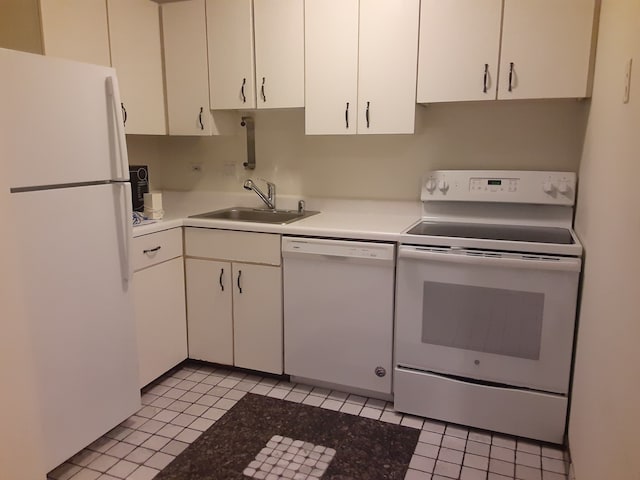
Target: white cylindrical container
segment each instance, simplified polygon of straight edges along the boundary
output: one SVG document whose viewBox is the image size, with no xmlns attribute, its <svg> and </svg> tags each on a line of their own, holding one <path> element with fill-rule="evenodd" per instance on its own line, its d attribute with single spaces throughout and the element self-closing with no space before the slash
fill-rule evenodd
<svg viewBox="0 0 640 480">
<path fill-rule="evenodd" d="M 144 193 L 144 213 L 147 218 L 152 219 L 162 219 L 164 215 L 164 211 L 162 205 L 162 193 L 158 192 L 153 192 L 149 193 Z"/>
</svg>

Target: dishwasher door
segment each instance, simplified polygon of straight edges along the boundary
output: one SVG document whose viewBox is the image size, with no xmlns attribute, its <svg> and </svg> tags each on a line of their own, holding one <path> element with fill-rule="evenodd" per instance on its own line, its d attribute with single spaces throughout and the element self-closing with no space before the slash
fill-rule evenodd
<svg viewBox="0 0 640 480">
<path fill-rule="evenodd" d="M 284 237 L 282 242 L 284 287 L 284 368 L 286 374 L 386 395 L 391 394 L 392 374 L 395 244 L 366 242 Z"/>
</svg>

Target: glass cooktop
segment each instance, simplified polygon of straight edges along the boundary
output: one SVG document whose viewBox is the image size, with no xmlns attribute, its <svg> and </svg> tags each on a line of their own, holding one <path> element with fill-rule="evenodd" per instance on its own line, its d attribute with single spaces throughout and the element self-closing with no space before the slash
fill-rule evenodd
<svg viewBox="0 0 640 480">
<path fill-rule="evenodd" d="M 510 225 L 432 222 L 425 221 L 408 230 L 407 234 L 411 235 L 432 236 L 453 237 L 462 238 L 528 242 L 570 245 L 575 243 L 568 229 L 556 227 L 541 227 Z"/>
</svg>

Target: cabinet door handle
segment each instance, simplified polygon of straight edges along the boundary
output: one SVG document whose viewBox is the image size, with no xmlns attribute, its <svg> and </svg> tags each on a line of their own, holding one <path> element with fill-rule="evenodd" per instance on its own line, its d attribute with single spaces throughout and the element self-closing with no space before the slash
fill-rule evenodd
<svg viewBox="0 0 640 480">
<path fill-rule="evenodd" d="M 369 116 L 370 106 L 370 102 L 367 102 L 365 115 L 366 121 L 366 127 L 369 128 L 370 126 L 370 120 Z"/>
<path fill-rule="evenodd" d="M 201 130 L 204 130 L 204 127 L 202 119 L 203 109 L 203 107 L 200 108 L 199 117 L 199 122 Z"/>
<path fill-rule="evenodd" d="M 221 290 L 222 291 L 224 291 L 224 287 L 223 280 L 224 269 L 222 267 L 221 269 L 219 278 L 219 282 Z"/>
<path fill-rule="evenodd" d="M 240 294 L 242 294 L 241 279 L 242 272 L 240 269 L 238 272 L 237 282 L 237 286 Z"/>
<path fill-rule="evenodd" d="M 261 90 L 261 94 L 263 99 L 263 102 L 266 102 L 265 85 L 265 77 L 263 77 L 262 80 Z"/>
<path fill-rule="evenodd" d="M 123 117 L 123 123 L 126 127 L 126 122 L 128 117 L 126 108 L 125 107 L 123 102 L 121 102 L 121 106 Z"/>
<path fill-rule="evenodd" d="M 514 69 L 514 62 L 510 62 L 509 76 L 508 85 L 508 91 L 511 92 L 512 92 L 512 85 Z"/>
<path fill-rule="evenodd" d="M 346 128 L 348 129 L 349 127 L 349 102 L 346 102 L 345 117 Z"/>
<path fill-rule="evenodd" d="M 247 78 L 243 78 L 242 84 L 241 87 L 241 92 L 242 102 L 245 103 L 246 103 L 245 89 L 246 79 Z"/>
<path fill-rule="evenodd" d="M 161 246 L 157 246 L 157 247 L 151 249 L 147 249 L 143 250 L 143 254 L 147 254 L 156 252 L 160 250 L 161 248 Z"/>
<path fill-rule="evenodd" d="M 484 68 L 483 87 L 483 93 L 487 93 L 488 85 L 488 69 L 489 65 L 487 64 L 485 64 Z"/>
</svg>

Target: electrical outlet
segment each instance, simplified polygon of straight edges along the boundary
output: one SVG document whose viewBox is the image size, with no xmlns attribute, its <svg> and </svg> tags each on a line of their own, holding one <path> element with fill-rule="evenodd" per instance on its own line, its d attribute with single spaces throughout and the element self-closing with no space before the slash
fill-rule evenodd
<svg viewBox="0 0 640 480">
<path fill-rule="evenodd" d="M 191 172 L 194 173 L 198 174 L 202 173 L 202 164 L 191 164 Z"/>
<path fill-rule="evenodd" d="M 624 91 L 623 98 L 623 103 L 629 103 L 630 97 L 631 76 L 632 66 L 632 57 L 626 62 L 625 73 Z"/>
</svg>

